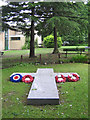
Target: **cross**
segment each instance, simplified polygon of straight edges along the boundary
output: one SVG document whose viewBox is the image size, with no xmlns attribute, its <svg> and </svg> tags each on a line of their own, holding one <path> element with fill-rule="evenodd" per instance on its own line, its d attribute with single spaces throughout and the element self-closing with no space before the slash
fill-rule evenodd
<svg viewBox="0 0 90 120">
<path fill-rule="evenodd" d="M 27 98 L 27 104 L 33 105 L 37 105 L 50 104 L 55 104 L 53 105 L 59 104 L 59 96 L 55 80 L 55 76 L 58 75 L 62 74 L 63 75 L 66 77 L 69 77 L 67 76 L 71 73 L 54 73 L 53 69 L 51 68 L 44 68 L 42 69 L 37 69 L 37 72 L 35 73 L 18 73 L 21 74 L 23 76 L 29 74 L 27 75 L 32 75 L 30 76 L 34 77 L 34 81 L 33 82 Z M 15 74 L 17 73 L 13 73 L 11 76 Z M 77 73 L 74 74 L 76 74 L 80 77 Z"/>
</svg>

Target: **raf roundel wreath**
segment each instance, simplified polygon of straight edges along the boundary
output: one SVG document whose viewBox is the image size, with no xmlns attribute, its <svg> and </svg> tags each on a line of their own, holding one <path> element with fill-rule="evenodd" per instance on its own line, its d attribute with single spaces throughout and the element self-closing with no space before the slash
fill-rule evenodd
<svg viewBox="0 0 90 120">
<path fill-rule="evenodd" d="M 79 80 L 79 79 L 78 75 L 77 75 L 73 73 L 72 76 L 72 77 L 68 75 L 68 81 L 71 82 L 75 82 Z"/>
<path fill-rule="evenodd" d="M 10 81 L 15 82 L 20 82 L 22 79 L 22 75 L 18 74 L 15 74 L 10 77 Z"/>
<path fill-rule="evenodd" d="M 33 77 L 30 75 L 26 75 L 22 77 L 22 82 L 28 83 L 33 82 Z"/>
<path fill-rule="evenodd" d="M 60 75 L 60 78 L 59 76 L 55 76 L 55 79 L 57 83 L 66 82 L 66 77 L 64 75 Z"/>
</svg>

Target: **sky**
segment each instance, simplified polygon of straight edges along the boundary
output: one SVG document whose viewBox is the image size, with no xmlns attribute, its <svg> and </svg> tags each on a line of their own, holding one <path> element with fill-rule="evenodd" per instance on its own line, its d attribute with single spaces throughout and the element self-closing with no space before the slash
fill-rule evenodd
<svg viewBox="0 0 90 120">
<path fill-rule="evenodd" d="M 4 2 L 7 0 L 0 0 L 0 6 L 5 5 L 7 5 L 7 2 Z M 85 5 L 86 3 L 87 5 L 87 1 L 89 0 L 83 0 Z M 73 1 L 71 2 L 75 2 L 75 0 L 71 0 L 70 2 Z M 15 0 L 17 1 L 19 0 Z M 77 0 L 79 1 L 81 0 Z"/>
<path fill-rule="evenodd" d="M 5 2 L 5 0 L 1 1 L 3 0 L 0 0 L 0 6 L 8 4 Z"/>
</svg>

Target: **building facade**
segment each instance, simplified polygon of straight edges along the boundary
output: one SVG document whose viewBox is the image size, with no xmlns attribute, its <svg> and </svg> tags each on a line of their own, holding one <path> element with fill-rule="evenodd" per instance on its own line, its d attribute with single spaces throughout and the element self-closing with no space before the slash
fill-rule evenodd
<svg viewBox="0 0 90 120">
<path fill-rule="evenodd" d="M 5 50 L 17 50 L 22 49 L 22 48 L 25 43 L 25 36 L 21 34 L 23 33 L 14 31 L 8 29 L 8 30 L 0 33 L 0 51 Z"/>
</svg>

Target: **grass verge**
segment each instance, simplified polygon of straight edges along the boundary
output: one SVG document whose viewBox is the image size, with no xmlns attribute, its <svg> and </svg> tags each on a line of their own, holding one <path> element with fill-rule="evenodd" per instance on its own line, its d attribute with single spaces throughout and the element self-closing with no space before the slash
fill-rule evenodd
<svg viewBox="0 0 90 120">
<path fill-rule="evenodd" d="M 55 64 L 43 65 L 36 65 L 25 63 L 13 67 L 11 68 L 4 69 L 2 70 L 3 76 L 2 80 L 3 86 L 3 90 L 2 88 L 3 93 L 3 97 L 2 100 L 3 104 L 2 111 L 2 117 L 5 118 L 88 118 L 88 64 L 76 63 L 63 64 L 59 64 L 53 65 Z M 53 68 L 54 70 L 54 72 L 76 72 L 80 75 L 81 79 L 80 77 L 81 80 L 77 82 L 67 82 L 63 84 L 57 83 L 57 86 L 60 98 L 60 104 L 58 105 L 50 105 L 38 106 L 28 105 L 26 104 L 26 100 L 28 93 L 30 89 L 31 84 L 27 84 L 20 82 L 21 83 L 16 83 L 10 82 L 9 77 L 13 72 L 36 72 L 37 68 Z"/>
</svg>

